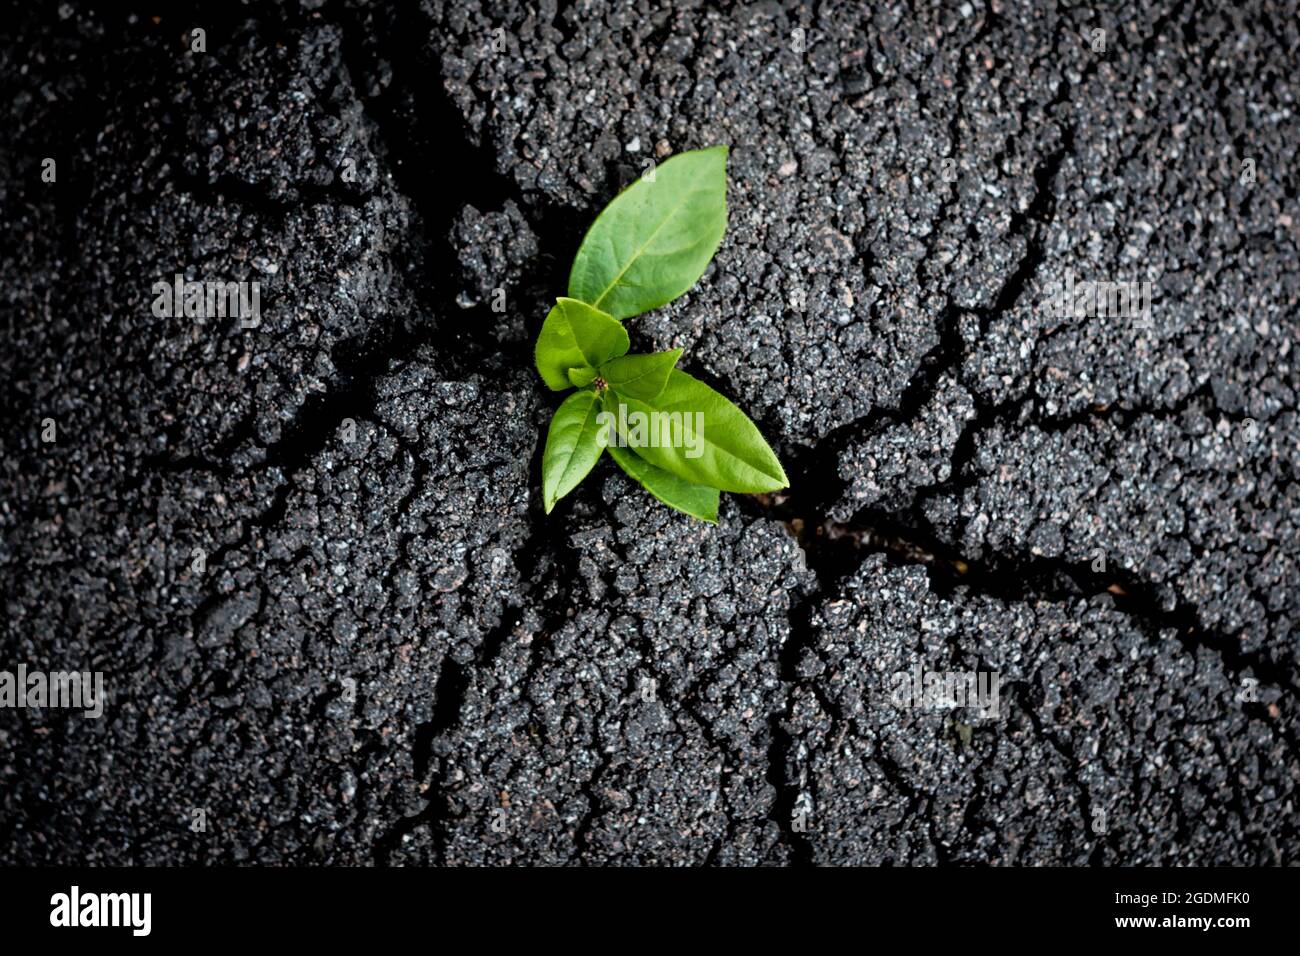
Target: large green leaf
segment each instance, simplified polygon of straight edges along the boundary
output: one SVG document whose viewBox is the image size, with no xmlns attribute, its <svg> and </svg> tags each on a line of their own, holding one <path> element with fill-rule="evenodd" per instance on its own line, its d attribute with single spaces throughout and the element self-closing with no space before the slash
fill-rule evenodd
<svg viewBox="0 0 1300 956">
<path fill-rule="evenodd" d="M 703 273 L 717 249 L 726 228 L 726 145 L 681 154 L 656 167 L 653 181 L 643 176 L 617 196 L 599 215 L 587 233 L 574 260 L 569 280 L 569 294 L 622 320 L 668 303 L 690 289 Z"/>
<path fill-rule="evenodd" d="M 720 493 L 717 489 L 690 483 L 673 474 L 655 466 L 630 450 L 621 448 L 616 444 L 609 444 L 608 450 L 612 458 L 627 474 L 644 487 L 657 499 L 666 505 L 707 522 L 716 524 Z"/>
<path fill-rule="evenodd" d="M 572 387 L 568 375 L 569 368 L 597 367 L 612 358 L 624 354 L 629 348 L 628 334 L 622 324 L 604 312 L 576 299 L 560 297 L 546 317 L 535 347 L 535 363 L 546 385 L 553 390 L 564 390 Z"/>
<path fill-rule="evenodd" d="M 665 386 L 669 375 L 682 353 L 681 348 L 664 352 L 648 354 L 626 355 L 613 359 L 601 366 L 600 375 L 611 389 L 630 397 L 648 400 L 658 395 Z"/>
<path fill-rule="evenodd" d="M 740 493 L 770 492 L 789 486 L 783 468 L 755 425 L 738 407 L 710 387 L 678 369 L 673 369 L 663 390 L 652 400 L 644 401 L 628 396 L 605 396 L 604 409 L 616 416 L 616 429 L 643 459 L 692 483 Z M 677 432 L 668 436 L 677 440 L 677 446 L 660 441 L 658 448 L 650 440 L 662 437 L 662 421 L 652 417 L 655 412 L 679 415 Z M 636 412 L 644 415 L 645 433 L 638 437 Z M 620 413 L 619 404 L 626 406 Z"/>
<path fill-rule="evenodd" d="M 590 390 L 581 390 L 568 397 L 555 412 L 550 424 L 542 461 L 543 497 L 545 510 L 548 514 L 557 502 L 575 488 L 597 463 L 604 446 L 598 435 L 603 430 L 597 421 L 601 406 L 596 393 Z"/>
</svg>

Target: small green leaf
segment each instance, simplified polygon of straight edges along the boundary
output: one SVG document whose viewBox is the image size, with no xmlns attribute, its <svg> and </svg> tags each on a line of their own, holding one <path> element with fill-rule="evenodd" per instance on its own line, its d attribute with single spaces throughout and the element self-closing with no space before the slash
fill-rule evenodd
<svg viewBox="0 0 1300 956">
<path fill-rule="evenodd" d="M 691 288 L 704 272 L 719 245 L 726 228 L 726 145 L 679 154 L 655 168 L 652 181 L 645 175 L 613 199 L 593 222 L 575 257 L 569 280 L 569 295 L 623 319 L 665 305 Z"/>
<path fill-rule="evenodd" d="M 648 402 L 627 396 L 606 397 L 604 409 L 614 415 L 616 432 L 645 460 L 690 482 L 733 492 L 754 493 L 774 491 L 789 486 L 783 468 L 755 425 L 738 407 L 710 387 L 678 369 L 672 369 L 663 392 Z"/>
<path fill-rule="evenodd" d="M 608 386 L 623 395 L 644 400 L 651 400 L 660 393 L 666 385 L 669 375 L 682 353 L 681 348 L 664 352 L 621 356 L 606 363 L 600 367 L 600 376 Z"/>
<path fill-rule="evenodd" d="M 612 358 L 626 353 L 629 347 L 629 339 L 625 328 L 611 316 L 578 300 L 560 297 L 547 315 L 535 347 L 535 363 L 546 385 L 553 390 L 564 390 L 572 387 L 567 373 L 569 368 L 597 367 Z"/>
<path fill-rule="evenodd" d="M 709 523 L 716 524 L 720 493 L 717 489 L 690 483 L 669 472 L 655 466 L 630 450 L 621 448 L 615 443 L 608 446 L 610 455 L 623 471 L 644 487 L 657 499 L 668 506 Z"/>
<path fill-rule="evenodd" d="M 596 370 L 588 366 L 584 366 L 580 368 L 570 368 L 567 372 L 567 376 L 570 384 L 575 387 L 580 388 L 584 388 L 593 382 L 597 374 Z"/>
<path fill-rule="evenodd" d="M 603 428 L 597 422 L 600 406 L 596 392 L 589 390 L 581 390 L 568 397 L 555 412 L 550 424 L 542 461 L 544 510 L 549 513 L 557 502 L 575 488 L 597 463 L 605 444 L 598 438 Z"/>
</svg>

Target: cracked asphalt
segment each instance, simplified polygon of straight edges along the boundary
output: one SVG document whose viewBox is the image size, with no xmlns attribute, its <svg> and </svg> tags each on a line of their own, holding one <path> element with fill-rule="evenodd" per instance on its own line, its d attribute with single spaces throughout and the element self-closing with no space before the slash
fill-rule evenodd
<svg viewBox="0 0 1300 956">
<path fill-rule="evenodd" d="M 122 12 L 74 2 L 14 9 L 0 26 L 3 426 L 0 430 L 0 668 L 103 671 L 110 697 L 100 721 L 56 709 L 0 710 L 0 862 L 12 864 L 1294 864 L 1300 861 L 1297 722 L 1300 525 L 1298 104 L 1299 16 L 1295 2 L 1155 3 L 1096 10 L 1025 2 L 668 4 L 467 2 L 390 5 L 307 1 Z M 604 464 L 550 517 L 540 507 L 540 435 L 555 403 L 531 369 L 531 344 L 589 220 L 647 161 L 720 142 L 730 143 L 728 235 L 702 282 L 672 305 L 628 322 L 638 349 L 685 348 L 687 369 L 729 394 L 760 423 L 793 478 L 788 493 L 724 497 L 717 528 L 667 510 Z M 262 324 L 155 318 L 151 287 L 175 275 L 261 283 Z M 897 706 L 892 680 L 915 671 L 999 675 L 997 711 Z M 1066 279 L 1152 283 L 1151 320 L 1056 313 L 1045 304 Z"/>
</svg>

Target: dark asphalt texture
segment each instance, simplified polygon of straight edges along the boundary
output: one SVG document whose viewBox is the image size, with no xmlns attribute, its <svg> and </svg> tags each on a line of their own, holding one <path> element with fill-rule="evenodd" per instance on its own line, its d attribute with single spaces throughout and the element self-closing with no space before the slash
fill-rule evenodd
<svg viewBox="0 0 1300 956">
<path fill-rule="evenodd" d="M 1295 864 L 1300 861 L 1297 707 L 1300 604 L 1300 206 L 1297 3 L 1127 3 L 1094 10 L 1031 2 L 736 4 L 437 2 L 385 5 L 303 2 L 127 13 L 74 2 L 14 6 L 0 21 L 0 286 L 4 423 L 0 431 L 0 668 L 103 670 L 110 696 L 102 721 L 59 710 L 0 710 L 0 863 L 649 864 Z M 665 509 L 605 463 L 549 517 L 540 506 L 540 440 L 555 400 L 531 369 L 531 344 L 589 220 L 648 160 L 728 142 L 730 227 L 714 263 L 690 294 L 628 325 L 638 349 L 685 348 L 684 365 L 749 411 L 781 455 L 793 485 L 776 496 L 724 496 L 717 528 Z M 151 286 L 176 274 L 262 282 L 262 325 L 154 317 Z M 1001 674 L 999 714 L 892 707 L 889 675 L 916 668 Z M 1153 282 L 1152 320 L 1055 316 L 1043 303 L 1064 276 Z"/>
</svg>

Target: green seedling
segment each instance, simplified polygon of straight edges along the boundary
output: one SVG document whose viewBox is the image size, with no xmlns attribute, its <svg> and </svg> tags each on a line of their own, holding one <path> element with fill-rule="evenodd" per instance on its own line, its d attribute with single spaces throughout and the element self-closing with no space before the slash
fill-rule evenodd
<svg viewBox="0 0 1300 956">
<path fill-rule="evenodd" d="M 716 523 L 720 492 L 769 493 L 789 485 L 783 467 L 752 421 L 732 401 L 677 367 L 682 350 L 629 355 L 630 341 L 623 320 L 669 303 L 693 287 L 712 260 L 726 229 L 726 146 L 682 153 L 659 166 L 653 178 L 643 176 L 609 203 L 589 228 L 572 265 L 567 296 L 558 298 L 545 320 L 535 347 L 535 363 L 546 386 L 557 391 L 576 389 L 557 409 L 550 424 L 543 456 L 543 500 L 546 512 L 579 484 L 608 449 L 616 464 L 661 502 L 704 521 Z"/>
</svg>

